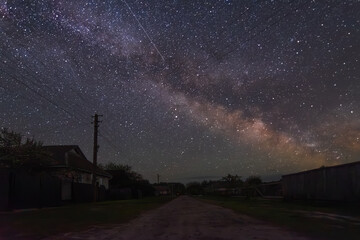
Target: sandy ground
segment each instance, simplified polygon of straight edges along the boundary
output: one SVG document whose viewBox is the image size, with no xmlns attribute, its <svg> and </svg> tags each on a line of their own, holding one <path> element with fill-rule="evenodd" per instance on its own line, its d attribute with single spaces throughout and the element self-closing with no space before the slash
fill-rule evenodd
<svg viewBox="0 0 360 240">
<path fill-rule="evenodd" d="M 289 239 L 293 240 L 308 239 L 297 234 L 265 223 L 246 216 L 237 214 L 230 210 L 213 205 L 204 203 L 186 196 L 182 196 L 155 210 L 150 211 L 135 219 L 127 224 L 106 226 L 94 226 L 86 231 L 80 232 L 68 233 L 47 239 L 57 240 L 60 239 L 80 239 L 113 240 L 117 239 L 122 240 L 156 240 L 211 240 L 242 239 L 246 240 L 255 239 L 282 240 Z"/>
</svg>

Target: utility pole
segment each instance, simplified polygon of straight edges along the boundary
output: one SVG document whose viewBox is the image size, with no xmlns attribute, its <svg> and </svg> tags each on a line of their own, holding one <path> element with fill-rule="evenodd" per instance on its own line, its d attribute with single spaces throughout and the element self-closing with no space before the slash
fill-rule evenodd
<svg viewBox="0 0 360 240">
<path fill-rule="evenodd" d="M 93 192 L 93 201 L 96 202 L 97 200 L 97 194 L 96 177 L 97 159 L 97 154 L 99 146 L 98 143 L 98 131 L 99 123 L 103 122 L 101 121 L 99 121 L 99 117 L 102 117 L 102 115 L 99 115 L 95 113 L 94 117 L 93 115 L 94 121 L 91 123 L 94 124 L 94 136 L 93 155 L 93 172 L 92 170 L 93 175 L 92 182 L 94 194 Z"/>
<path fill-rule="evenodd" d="M 159 185 L 160 181 L 160 176 L 161 175 L 157 174 L 157 182 Z"/>
</svg>

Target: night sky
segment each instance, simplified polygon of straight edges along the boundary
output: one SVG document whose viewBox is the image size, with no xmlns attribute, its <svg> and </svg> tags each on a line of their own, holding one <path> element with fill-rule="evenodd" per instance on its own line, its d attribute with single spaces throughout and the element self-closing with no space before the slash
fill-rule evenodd
<svg viewBox="0 0 360 240">
<path fill-rule="evenodd" d="M 201 1 L 179 0 L 126 1 L 68 0 L 38 1 L 0 0 L 0 127 L 5 127 L 48 144 L 78 145 L 92 161 L 93 128 L 91 116 L 96 112 L 103 115 L 99 130 L 99 163 L 105 163 L 110 161 L 129 165 L 152 182 L 159 172 L 162 181 L 189 181 L 205 179 L 217 179 L 229 173 L 242 176 L 257 175 L 270 180 L 283 174 L 360 160 L 360 4 L 358 0 L 239 1 L 233 0 Z"/>
</svg>

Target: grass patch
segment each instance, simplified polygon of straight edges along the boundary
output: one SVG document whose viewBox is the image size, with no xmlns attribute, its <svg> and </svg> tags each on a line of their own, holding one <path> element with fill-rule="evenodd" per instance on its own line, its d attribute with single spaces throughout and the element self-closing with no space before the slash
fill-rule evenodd
<svg viewBox="0 0 360 240">
<path fill-rule="evenodd" d="M 215 204 L 258 219 L 266 221 L 272 224 L 277 225 L 310 237 L 317 239 L 359 239 L 360 233 L 360 205 L 354 205 L 350 206 L 320 202 L 316 203 L 292 202 L 285 202 L 282 200 L 247 199 L 230 197 L 203 196 L 198 198 L 209 203 Z M 340 216 L 347 216 L 351 218 L 344 218 Z"/>
<path fill-rule="evenodd" d="M 171 197 L 153 197 L 144 199 L 112 201 L 93 203 L 77 204 L 54 208 L 8 213 L 0 213 L 0 239 L 39 239 L 43 237 L 49 236 L 65 232 L 78 231 L 84 230 L 92 225 L 109 224 L 124 223 L 138 216 L 145 211 L 156 208 L 171 200 Z"/>
</svg>

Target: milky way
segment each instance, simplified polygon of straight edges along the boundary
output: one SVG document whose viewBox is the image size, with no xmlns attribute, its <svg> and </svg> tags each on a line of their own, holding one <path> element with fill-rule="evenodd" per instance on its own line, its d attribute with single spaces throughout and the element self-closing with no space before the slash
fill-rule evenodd
<svg viewBox="0 0 360 240">
<path fill-rule="evenodd" d="M 91 161 L 92 133 L 91 116 L 96 112 L 103 115 L 100 127 L 99 148 L 99 163 L 114 162 L 130 165 L 153 182 L 159 172 L 164 181 L 190 181 L 196 179 L 216 179 L 228 173 L 244 176 L 259 175 L 266 179 L 274 179 L 282 174 L 360 160 L 360 73 L 359 68 L 360 44 L 360 2 L 356 0 L 342 1 L 294 1 L 233 1 L 229 0 L 215 1 L 74 1 L 66 0 L 40 1 L 0 0 L 0 125 L 41 141 L 46 145 L 59 144 L 78 144 Z"/>
</svg>

